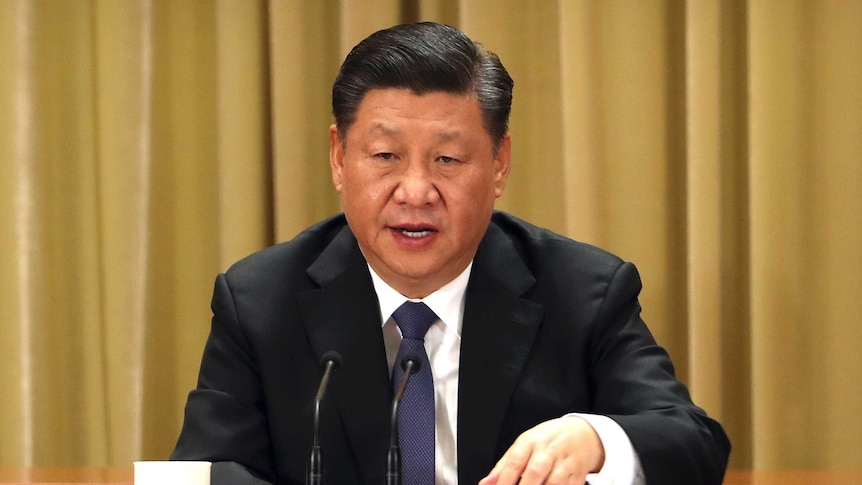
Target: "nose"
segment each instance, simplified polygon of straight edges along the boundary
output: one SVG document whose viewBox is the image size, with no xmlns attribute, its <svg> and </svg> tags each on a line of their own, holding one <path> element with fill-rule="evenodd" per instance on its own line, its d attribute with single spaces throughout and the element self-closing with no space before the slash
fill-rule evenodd
<svg viewBox="0 0 862 485">
<path fill-rule="evenodd" d="M 406 163 L 403 170 L 400 174 L 397 186 L 394 193 L 395 202 L 408 205 L 415 206 L 433 205 L 440 200 L 440 194 L 434 180 L 432 169 L 429 164 L 420 160 L 411 160 Z"/>
</svg>

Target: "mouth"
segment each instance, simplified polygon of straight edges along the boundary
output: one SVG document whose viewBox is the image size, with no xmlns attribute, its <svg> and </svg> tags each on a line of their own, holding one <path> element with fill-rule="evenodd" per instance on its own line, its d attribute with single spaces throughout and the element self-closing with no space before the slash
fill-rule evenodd
<svg viewBox="0 0 862 485">
<path fill-rule="evenodd" d="M 407 237 L 412 238 L 419 238 L 424 237 L 430 235 L 432 231 L 428 229 L 416 231 L 413 231 L 405 229 L 399 229 L 401 233 Z"/>
<path fill-rule="evenodd" d="M 410 224 L 406 225 L 392 226 L 391 229 L 407 238 L 414 239 L 419 239 L 427 237 L 436 232 L 437 232 L 435 228 L 427 225 L 419 224 Z"/>
</svg>

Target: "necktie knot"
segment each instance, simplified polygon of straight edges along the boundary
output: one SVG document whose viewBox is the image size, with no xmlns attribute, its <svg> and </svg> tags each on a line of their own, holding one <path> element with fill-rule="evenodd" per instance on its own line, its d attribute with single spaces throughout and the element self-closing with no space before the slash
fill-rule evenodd
<svg viewBox="0 0 862 485">
<path fill-rule="evenodd" d="M 400 329 L 404 338 L 423 340 L 425 335 L 430 327 L 438 318 L 437 316 L 428 306 L 421 302 L 413 302 L 407 301 L 398 308 L 393 314 L 393 318 Z"/>
</svg>

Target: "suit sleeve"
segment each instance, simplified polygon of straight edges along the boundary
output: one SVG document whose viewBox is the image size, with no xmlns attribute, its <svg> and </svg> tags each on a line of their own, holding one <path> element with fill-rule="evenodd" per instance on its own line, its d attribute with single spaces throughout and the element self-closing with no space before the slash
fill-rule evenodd
<svg viewBox="0 0 862 485">
<path fill-rule="evenodd" d="M 641 462 L 646 482 L 650 484 L 721 484 L 729 455 L 730 444 L 721 426 L 693 403 L 685 386 L 676 378 L 670 358 L 664 349 L 658 346 L 640 316 L 640 306 L 637 299 L 641 284 L 637 271 L 631 263 L 623 263 L 612 277 L 597 315 L 591 345 L 590 371 L 594 410 L 615 420 L 627 434 Z"/>
<path fill-rule="evenodd" d="M 204 350 L 197 387 L 188 396 L 183 427 L 171 460 L 203 460 L 215 462 L 234 462 L 252 475 L 249 479 L 258 477 L 274 482 L 273 453 L 262 390 L 259 370 L 248 341 L 243 333 L 227 278 L 222 273 L 216 280 L 212 303 L 212 328 Z M 238 467 L 232 466 L 228 470 L 237 474 Z M 215 484 L 219 478 L 214 472 L 213 477 Z"/>
</svg>

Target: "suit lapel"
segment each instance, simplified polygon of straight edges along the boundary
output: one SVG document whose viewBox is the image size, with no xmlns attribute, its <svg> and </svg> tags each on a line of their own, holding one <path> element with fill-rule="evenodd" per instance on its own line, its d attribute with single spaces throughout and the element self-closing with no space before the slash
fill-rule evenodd
<svg viewBox="0 0 862 485">
<path fill-rule="evenodd" d="M 536 282 L 512 244 L 499 227 L 492 223 L 478 250 L 467 289 L 462 334 L 459 378 L 458 445 L 459 483 L 477 483 L 494 465 L 499 433 L 511 396 L 533 343 L 543 311 L 543 306 L 520 297 Z"/>
<path fill-rule="evenodd" d="M 350 230 L 345 227 L 306 272 L 321 288 L 299 294 L 299 302 L 304 324 L 313 350 L 319 360 L 326 351 L 335 350 L 341 354 L 344 363 L 336 376 L 332 378 L 329 391 L 340 415 L 349 443 L 366 484 L 382 481 L 389 426 L 388 420 L 391 391 L 377 300 L 365 261 Z"/>
</svg>

